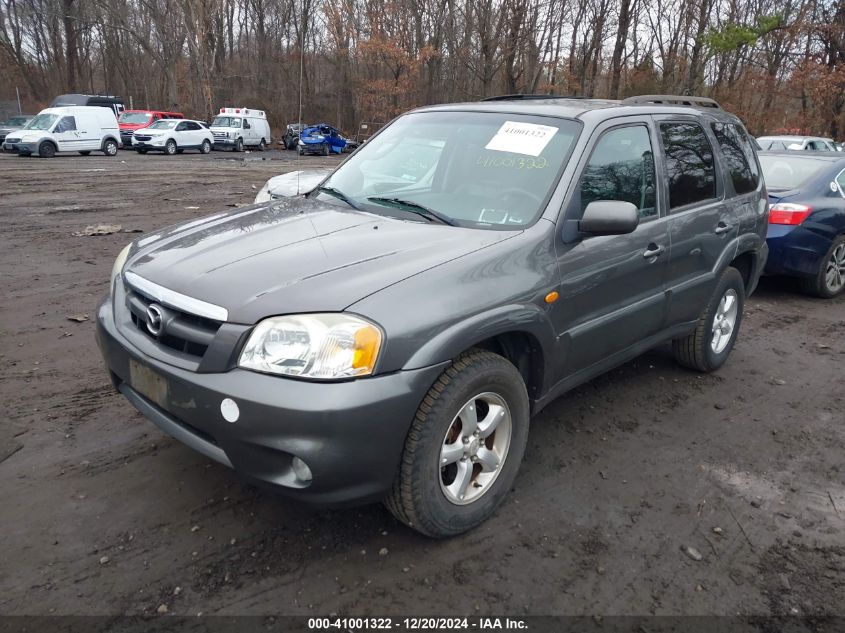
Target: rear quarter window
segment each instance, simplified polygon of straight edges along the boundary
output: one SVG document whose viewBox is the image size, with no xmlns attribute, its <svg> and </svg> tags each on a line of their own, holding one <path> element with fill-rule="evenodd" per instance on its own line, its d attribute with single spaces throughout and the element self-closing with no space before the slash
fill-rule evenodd
<svg viewBox="0 0 845 633">
<path fill-rule="evenodd" d="M 752 145 L 744 129 L 740 125 L 718 122 L 713 122 L 711 126 L 723 156 L 736 193 L 741 194 L 748 193 L 756 190 L 760 180 L 760 176 Z"/>
<path fill-rule="evenodd" d="M 665 158 L 665 167 L 668 181 L 670 210 L 716 198 L 716 175 L 712 148 L 704 130 L 699 124 L 690 122 L 665 122 L 660 125 L 661 135 Z"/>
</svg>

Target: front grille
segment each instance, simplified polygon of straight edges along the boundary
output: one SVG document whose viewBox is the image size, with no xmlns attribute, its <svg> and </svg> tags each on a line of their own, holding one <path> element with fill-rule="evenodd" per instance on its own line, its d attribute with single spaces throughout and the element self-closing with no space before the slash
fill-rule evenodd
<svg viewBox="0 0 845 633">
<path fill-rule="evenodd" d="M 214 338 L 221 324 L 220 322 L 164 306 L 158 306 L 164 315 L 162 322 L 162 330 L 157 336 L 151 333 L 148 327 L 147 312 L 148 307 L 155 301 L 133 289 L 127 287 L 126 304 L 129 309 L 132 322 L 136 328 L 158 344 L 197 359 L 201 359 Z"/>
<path fill-rule="evenodd" d="M 227 133 L 223 132 L 215 132 L 217 131 L 213 132 L 213 135 L 215 139 L 223 139 L 227 138 Z"/>
<path fill-rule="evenodd" d="M 150 141 L 152 137 L 149 135 L 141 135 L 135 134 L 133 137 L 134 140 L 139 141 L 145 142 Z"/>
</svg>

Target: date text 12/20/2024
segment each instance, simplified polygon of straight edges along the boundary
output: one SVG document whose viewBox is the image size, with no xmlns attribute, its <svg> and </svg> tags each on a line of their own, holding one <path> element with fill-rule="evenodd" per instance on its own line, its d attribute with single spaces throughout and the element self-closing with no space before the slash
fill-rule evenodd
<svg viewBox="0 0 845 633">
<path fill-rule="evenodd" d="M 474 630 L 481 631 L 506 630 L 526 630 L 528 626 L 525 620 L 519 618 L 501 617 L 475 617 L 471 618 L 463 617 L 452 618 L 444 617 L 404 617 L 400 618 L 384 617 L 330 617 L 326 618 L 308 618 L 308 629 L 314 631 L 328 630 L 361 631 L 371 630 L 420 631 Z"/>
</svg>

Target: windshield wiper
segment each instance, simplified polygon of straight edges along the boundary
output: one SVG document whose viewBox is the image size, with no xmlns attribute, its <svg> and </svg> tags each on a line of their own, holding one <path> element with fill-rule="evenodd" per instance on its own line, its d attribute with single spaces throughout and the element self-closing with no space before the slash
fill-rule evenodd
<svg viewBox="0 0 845 633">
<path fill-rule="evenodd" d="M 335 188 L 331 187 L 322 186 L 318 186 L 314 191 L 325 193 L 334 197 L 344 202 L 352 208 L 357 210 L 361 210 L 360 207 L 353 202 L 351 200 L 348 196 L 341 191 Z"/>
<path fill-rule="evenodd" d="M 458 225 L 450 218 L 439 212 L 429 208 L 416 202 L 393 197 L 367 197 L 369 201 L 398 208 L 417 214 L 432 222 L 436 222 L 452 226 Z"/>
</svg>

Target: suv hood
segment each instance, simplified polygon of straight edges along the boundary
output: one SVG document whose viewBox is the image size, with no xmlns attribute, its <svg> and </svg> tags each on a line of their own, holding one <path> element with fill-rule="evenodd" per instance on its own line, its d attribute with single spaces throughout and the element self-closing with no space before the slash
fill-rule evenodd
<svg viewBox="0 0 845 633">
<path fill-rule="evenodd" d="M 515 236 L 519 231 L 511 232 L 463 228 L 403 220 L 361 212 L 303 198 L 290 198 L 236 212 L 219 214 L 202 220 L 189 222 L 139 240 L 124 269 L 169 289 L 228 309 L 230 322 L 250 324 L 268 316 L 301 312 L 340 311 L 372 293 L 445 262 L 450 261 Z"/>
</svg>

